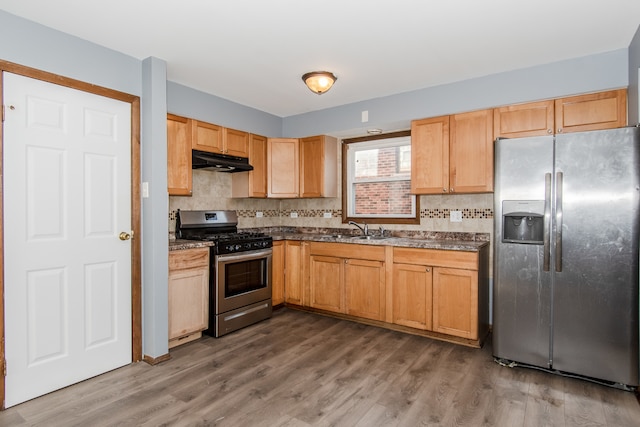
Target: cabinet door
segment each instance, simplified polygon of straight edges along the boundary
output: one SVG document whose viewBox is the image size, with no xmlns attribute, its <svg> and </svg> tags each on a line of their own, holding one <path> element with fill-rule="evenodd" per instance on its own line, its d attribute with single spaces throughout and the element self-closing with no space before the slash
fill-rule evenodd
<svg viewBox="0 0 640 427">
<path fill-rule="evenodd" d="M 255 168 L 249 172 L 249 178 L 248 187 L 249 197 L 266 198 L 267 194 L 267 139 L 262 136 L 252 134 L 250 137 L 249 150 L 249 162 Z"/>
<path fill-rule="evenodd" d="M 316 137 L 301 138 L 300 143 L 300 197 L 323 197 L 324 170 L 324 141 L 321 135 Z"/>
<path fill-rule="evenodd" d="M 493 110 L 482 110 L 450 116 L 450 192 L 463 193 L 480 193 L 493 191 Z"/>
<path fill-rule="evenodd" d="M 627 94 L 625 89 L 617 90 L 584 95 L 564 98 L 559 99 L 555 101 L 555 115 L 556 133 L 562 133 L 617 128 L 626 126 L 627 120 Z"/>
<path fill-rule="evenodd" d="M 204 248 L 174 251 L 169 252 L 168 300 L 169 334 L 169 340 L 178 338 L 202 331 L 208 327 L 209 279 L 209 248 Z"/>
<path fill-rule="evenodd" d="M 393 323 L 424 330 L 432 330 L 432 268 L 428 266 L 404 264 L 394 264 L 393 269 Z"/>
<path fill-rule="evenodd" d="M 344 258 L 311 255 L 310 260 L 310 297 L 309 305 L 314 308 L 321 309 L 338 313 L 344 313 L 344 287 L 343 283 L 344 269 Z"/>
<path fill-rule="evenodd" d="M 241 157 L 248 157 L 249 153 L 249 133 L 246 132 L 228 128 L 223 128 L 223 142 L 224 154 Z"/>
<path fill-rule="evenodd" d="M 304 264 L 303 257 L 302 243 L 298 241 L 285 241 L 285 302 L 288 303 L 298 305 L 303 305 Z"/>
<path fill-rule="evenodd" d="M 514 105 L 502 107 L 494 109 L 494 137 L 514 138 L 519 137 L 542 136 L 554 133 L 554 100 L 545 101 Z"/>
<path fill-rule="evenodd" d="M 297 198 L 299 194 L 299 140 L 292 138 L 269 138 L 267 142 L 268 152 L 267 158 L 268 168 L 268 197 L 281 198 Z"/>
<path fill-rule="evenodd" d="M 378 320 L 384 320 L 386 312 L 385 309 L 386 294 L 385 281 L 385 271 L 384 262 L 355 259 L 347 259 L 345 265 L 345 272 L 344 277 L 346 300 L 346 312 L 347 314 L 369 319 Z"/>
<path fill-rule="evenodd" d="M 274 241 L 272 251 L 272 305 L 275 306 L 279 304 L 283 304 L 285 301 L 284 293 L 285 285 L 285 248 L 284 241 Z"/>
<path fill-rule="evenodd" d="M 442 268 L 433 268 L 433 330 L 442 333 L 457 336 L 474 340 L 478 338 L 478 280 L 477 271 Z"/>
<path fill-rule="evenodd" d="M 167 117 L 167 173 L 168 193 L 172 196 L 192 196 L 192 176 L 191 135 L 191 122 L 189 119 L 169 114 Z"/>
<path fill-rule="evenodd" d="M 223 127 L 213 124 L 192 120 L 192 127 L 193 139 L 192 148 L 198 150 L 216 153 L 223 153 Z"/>
<path fill-rule="evenodd" d="M 412 121 L 411 127 L 411 194 L 440 194 L 449 192 L 449 116 Z"/>
</svg>

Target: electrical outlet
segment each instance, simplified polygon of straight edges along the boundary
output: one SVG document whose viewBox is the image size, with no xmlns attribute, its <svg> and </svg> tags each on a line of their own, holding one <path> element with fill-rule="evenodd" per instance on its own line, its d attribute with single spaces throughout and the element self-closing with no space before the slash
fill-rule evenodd
<svg viewBox="0 0 640 427">
<path fill-rule="evenodd" d="M 291 212 L 290 214 L 290 218 L 298 218 L 298 213 L 296 212 Z"/>
<path fill-rule="evenodd" d="M 326 218 L 332 218 L 332 213 L 330 212 L 324 212 L 323 217 Z"/>
<path fill-rule="evenodd" d="M 462 222 L 462 211 L 450 211 L 450 222 Z"/>
<path fill-rule="evenodd" d="M 256 218 L 262 218 L 263 216 L 263 212 L 261 211 L 256 211 Z"/>
<path fill-rule="evenodd" d="M 149 182 L 142 182 L 141 190 L 142 196 L 142 198 L 149 198 Z"/>
</svg>

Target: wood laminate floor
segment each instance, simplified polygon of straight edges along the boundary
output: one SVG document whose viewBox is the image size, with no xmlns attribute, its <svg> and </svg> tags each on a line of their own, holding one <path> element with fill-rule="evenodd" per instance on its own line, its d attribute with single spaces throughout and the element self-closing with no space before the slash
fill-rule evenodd
<svg viewBox="0 0 640 427">
<path fill-rule="evenodd" d="M 172 359 L 156 366 L 139 362 L 8 409 L 0 414 L 0 426 L 141 426 L 509 426 L 640 426 L 640 406 L 634 394 L 580 380 L 561 377 L 530 369 L 501 367 L 492 360 L 490 341 L 480 350 L 304 312 L 282 309 L 274 312 L 273 318 L 218 339 L 207 337 L 171 350 Z"/>
</svg>

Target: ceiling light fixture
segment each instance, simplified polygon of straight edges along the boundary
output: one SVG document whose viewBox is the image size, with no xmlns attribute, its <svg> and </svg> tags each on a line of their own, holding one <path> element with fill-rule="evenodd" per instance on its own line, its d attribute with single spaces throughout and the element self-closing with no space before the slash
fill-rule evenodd
<svg viewBox="0 0 640 427">
<path fill-rule="evenodd" d="M 313 71 L 315 72 L 310 72 L 303 75 L 302 79 L 310 90 L 315 93 L 319 95 L 329 90 L 337 79 L 337 78 L 333 73 L 325 71 Z"/>
</svg>

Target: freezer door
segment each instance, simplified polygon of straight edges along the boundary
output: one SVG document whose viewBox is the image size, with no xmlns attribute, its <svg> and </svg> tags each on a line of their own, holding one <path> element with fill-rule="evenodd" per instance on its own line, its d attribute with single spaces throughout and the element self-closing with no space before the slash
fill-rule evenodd
<svg viewBox="0 0 640 427">
<path fill-rule="evenodd" d="M 638 385 L 638 267 L 640 166 L 638 128 L 556 135 L 556 176 L 561 179 L 556 183 L 556 190 L 562 201 L 554 215 L 562 235 L 562 246 L 557 251 L 553 266 L 555 276 L 553 282 L 553 315 L 552 364 L 554 369 L 628 385 Z"/>
<path fill-rule="evenodd" d="M 550 196 L 545 185 L 545 177 L 551 177 L 553 162 L 553 136 L 547 137 L 497 140 L 495 146 L 495 179 L 494 212 L 495 218 L 494 241 L 493 350 L 496 357 L 543 367 L 549 367 L 550 355 L 550 330 L 551 308 L 550 289 L 551 271 L 544 271 L 544 245 L 527 243 L 503 242 L 503 214 L 509 214 L 504 209 L 511 211 L 540 210 L 536 206 L 542 205 L 542 211 L 549 213 L 545 218 L 547 233 L 550 225 Z"/>
</svg>

